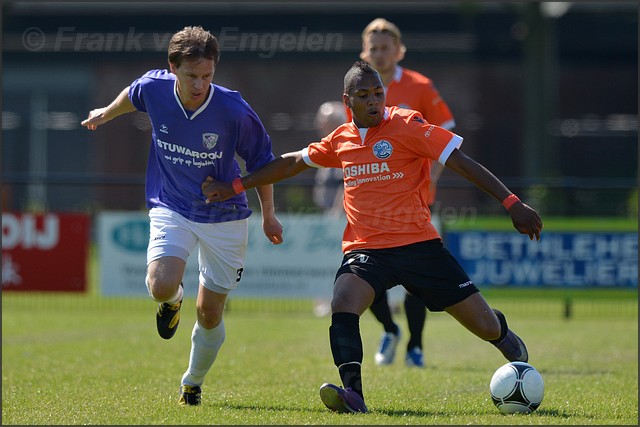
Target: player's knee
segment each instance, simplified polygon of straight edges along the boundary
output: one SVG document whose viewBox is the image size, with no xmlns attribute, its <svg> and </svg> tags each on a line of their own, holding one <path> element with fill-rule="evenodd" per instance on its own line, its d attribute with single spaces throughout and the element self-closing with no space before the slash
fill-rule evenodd
<svg viewBox="0 0 640 427">
<path fill-rule="evenodd" d="M 352 310 L 351 308 L 348 300 L 344 298 L 339 295 L 335 295 L 332 299 L 331 304 L 331 310 L 333 313 L 346 312 L 351 312 Z"/>
<path fill-rule="evenodd" d="M 207 329 L 211 329 L 217 327 L 221 322 L 224 309 L 216 306 L 212 306 L 204 307 L 198 304 L 197 309 L 198 317 L 198 321 L 203 327 Z"/>
<path fill-rule="evenodd" d="M 147 288 L 152 299 L 158 302 L 165 302 L 171 300 L 175 296 L 181 280 L 171 280 L 155 275 L 147 275 L 146 280 Z"/>
<path fill-rule="evenodd" d="M 220 317 L 203 317 L 199 322 L 203 327 L 207 329 L 211 329 L 215 328 L 219 325 L 220 325 L 222 318 Z"/>
<path fill-rule="evenodd" d="M 375 296 L 375 292 L 371 286 L 363 280 L 352 275 L 343 274 L 334 285 L 334 289 L 331 307 L 333 313 L 346 312 L 361 314 L 372 305 Z"/>
</svg>

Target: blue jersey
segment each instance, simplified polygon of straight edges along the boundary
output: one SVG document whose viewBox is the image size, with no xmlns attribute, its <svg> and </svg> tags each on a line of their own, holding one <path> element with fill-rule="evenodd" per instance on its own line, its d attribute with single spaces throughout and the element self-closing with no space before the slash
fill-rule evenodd
<svg viewBox="0 0 640 427">
<path fill-rule="evenodd" d="M 245 161 L 246 170 L 250 172 L 273 160 L 271 140 L 258 116 L 238 92 L 213 84 L 207 99 L 197 111 L 185 111 L 178 97 L 175 75 L 166 70 L 151 70 L 130 85 L 129 97 L 135 108 L 148 114 L 152 125 L 152 142 L 149 154 L 146 179 L 146 191 L 147 207 L 164 206 L 193 221 L 204 223 L 212 223 L 248 218 L 252 212 L 248 207 L 246 193 L 241 193 L 223 202 L 207 204 L 201 190 L 201 184 L 208 175 L 222 182 L 230 182 L 241 174 L 240 167 L 236 160 L 236 154 Z"/>
</svg>

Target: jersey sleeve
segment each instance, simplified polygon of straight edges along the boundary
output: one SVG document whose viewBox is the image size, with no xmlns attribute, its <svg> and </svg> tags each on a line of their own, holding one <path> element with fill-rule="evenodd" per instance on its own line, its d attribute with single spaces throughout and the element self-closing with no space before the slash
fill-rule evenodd
<svg viewBox="0 0 640 427">
<path fill-rule="evenodd" d="M 128 95 L 131 102 L 137 110 L 144 112 L 148 112 L 147 111 L 143 94 L 143 89 L 142 91 L 143 86 L 142 81 L 141 83 L 142 78 L 134 81 L 129 87 L 129 91 Z"/>
<path fill-rule="evenodd" d="M 406 119 L 408 124 L 407 131 L 408 149 L 415 151 L 417 155 L 435 160 L 444 165 L 451 154 L 455 149 L 460 147 L 463 141 L 462 137 L 446 129 L 426 121 L 419 112 L 413 111 Z"/>
<path fill-rule="evenodd" d="M 310 166 L 315 168 L 328 167 L 332 167 L 341 168 L 341 162 L 339 160 L 331 142 L 333 133 L 318 142 L 314 142 L 308 145 L 302 152 L 304 161 Z"/>
<path fill-rule="evenodd" d="M 133 81 L 129 87 L 129 91 L 128 95 L 130 100 L 136 109 L 143 112 L 148 112 L 146 106 L 145 93 L 148 93 L 149 88 L 158 82 L 170 80 L 172 82 L 174 80 L 167 77 L 171 75 L 170 71 L 157 69 L 158 70 L 150 70 L 134 81 Z"/>
<path fill-rule="evenodd" d="M 128 95 L 130 100 L 136 109 L 143 112 L 147 112 L 147 110 L 144 96 L 145 88 L 153 82 L 152 76 L 157 75 L 160 70 L 151 70 L 146 73 L 139 78 L 132 82 L 129 87 L 129 91 Z"/>
<path fill-rule="evenodd" d="M 247 172 L 252 172 L 264 165 L 275 159 L 272 149 L 272 141 L 263 124 L 255 112 L 248 104 L 244 103 L 245 108 L 244 112 L 240 112 L 240 129 L 237 148 L 237 153 L 245 162 Z"/>
</svg>

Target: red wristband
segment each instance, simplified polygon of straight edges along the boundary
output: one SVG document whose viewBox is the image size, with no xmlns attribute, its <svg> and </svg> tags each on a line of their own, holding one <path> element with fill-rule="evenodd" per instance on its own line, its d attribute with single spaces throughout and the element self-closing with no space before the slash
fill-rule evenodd
<svg viewBox="0 0 640 427">
<path fill-rule="evenodd" d="M 235 193 L 236 194 L 238 194 L 245 191 L 245 189 L 242 183 L 240 176 L 232 181 L 232 186 Z"/>
<path fill-rule="evenodd" d="M 520 200 L 515 194 L 511 194 L 505 198 L 502 202 L 503 206 L 508 210 L 516 203 L 520 201 Z"/>
</svg>

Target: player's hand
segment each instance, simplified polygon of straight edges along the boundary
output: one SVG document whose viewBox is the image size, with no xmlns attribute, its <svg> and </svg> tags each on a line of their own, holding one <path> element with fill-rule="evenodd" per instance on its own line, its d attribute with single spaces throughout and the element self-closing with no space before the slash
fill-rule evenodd
<svg viewBox="0 0 640 427">
<path fill-rule="evenodd" d="M 277 245 L 283 243 L 283 228 L 277 217 L 274 215 L 263 215 L 262 222 L 263 230 L 266 236 L 271 242 L 272 244 Z"/>
<path fill-rule="evenodd" d="M 81 125 L 86 127 L 90 130 L 96 130 L 97 127 L 109 121 L 104 116 L 104 114 L 107 107 L 95 109 L 89 112 L 88 118 L 82 121 Z"/>
<path fill-rule="evenodd" d="M 529 206 L 521 202 L 516 202 L 508 211 L 511 217 L 514 227 L 522 234 L 527 234 L 532 241 L 534 237 L 539 241 L 541 232 L 543 227 L 542 221 L 537 212 Z"/>
<path fill-rule="evenodd" d="M 226 200 L 230 198 L 236 194 L 233 188 L 231 183 L 226 183 L 218 181 L 208 175 L 205 180 L 201 185 L 201 189 L 203 194 L 206 198 L 206 203 L 220 202 Z"/>
</svg>

